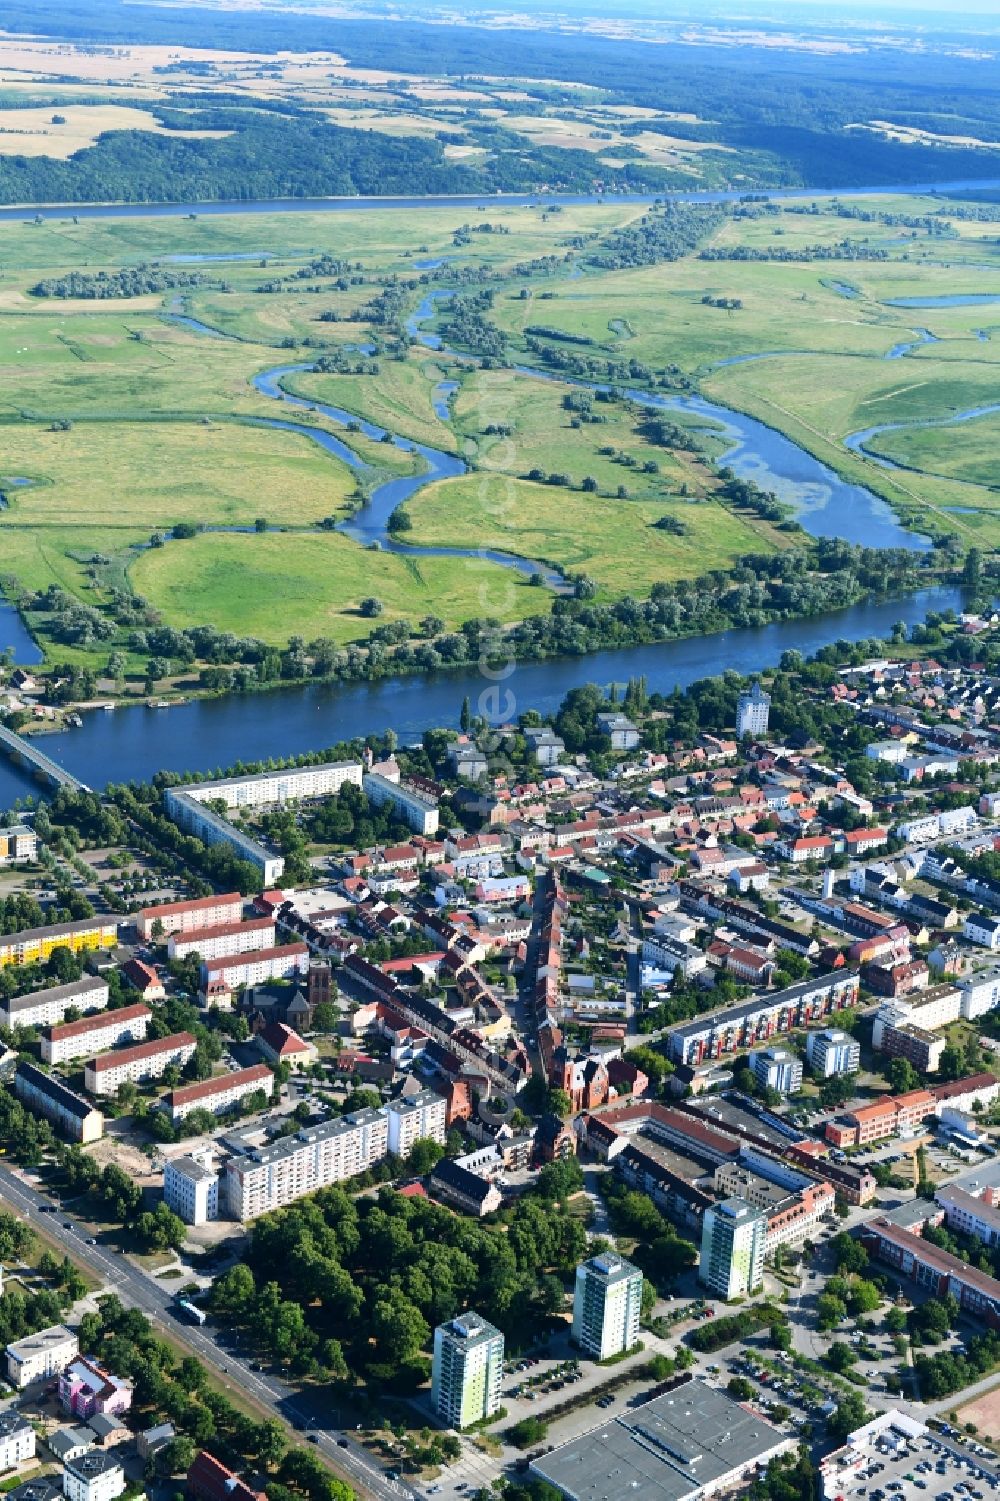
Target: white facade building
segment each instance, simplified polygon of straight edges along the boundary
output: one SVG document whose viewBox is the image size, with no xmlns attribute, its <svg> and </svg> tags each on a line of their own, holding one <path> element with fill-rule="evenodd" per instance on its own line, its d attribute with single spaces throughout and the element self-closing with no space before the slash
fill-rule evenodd
<svg viewBox="0 0 1000 1501">
<path fill-rule="evenodd" d="M 429 1138 L 443 1145 L 446 1134 L 445 1126 L 447 1110 L 445 1098 L 432 1090 L 426 1089 L 410 1098 L 391 1101 L 386 1108 L 388 1127 L 388 1151 L 405 1159 L 417 1140 Z"/>
<path fill-rule="evenodd" d="M 385 1157 L 388 1151 L 388 1120 L 386 1110 L 367 1109 L 299 1131 L 295 1136 L 277 1140 L 227 1162 L 224 1183 L 224 1205 L 230 1217 L 245 1222 L 292 1202 L 320 1188 L 357 1176 Z"/>
<path fill-rule="evenodd" d="M 40 1046 L 42 1061 L 55 1065 L 111 1049 L 124 1043 L 139 1042 L 145 1039 L 153 1011 L 142 1002 L 114 1011 L 49 1028 L 42 1036 Z"/>
<path fill-rule="evenodd" d="M 0 1472 L 6 1472 L 34 1457 L 36 1450 L 36 1437 L 33 1425 L 20 1413 L 11 1407 L 0 1413 Z"/>
<path fill-rule="evenodd" d="M 296 942 L 252 952 L 207 960 L 201 967 L 202 980 L 205 987 L 221 982 L 230 988 L 262 984 L 273 979 L 289 979 L 307 974 L 309 962 L 309 950 L 305 943 Z"/>
<path fill-rule="evenodd" d="M 797 1054 L 781 1047 L 750 1051 L 749 1066 L 758 1084 L 784 1095 L 796 1093 L 802 1088 L 803 1066 Z"/>
<path fill-rule="evenodd" d="M 219 1218 L 219 1173 L 210 1152 L 205 1150 L 168 1160 L 164 1170 L 164 1201 L 185 1223 L 198 1226 Z"/>
<path fill-rule="evenodd" d="M 966 917 L 963 930 L 964 937 L 969 941 L 992 952 L 1000 951 L 1000 917 L 982 913 L 974 913 Z"/>
<path fill-rule="evenodd" d="M 212 928 L 201 928 L 170 936 L 168 943 L 168 955 L 170 959 L 180 959 L 197 952 L 204 961 L 274 947 L 277 941 L 274 918 L 262 917 L 243 922 L 239 921 Z"/>
<path fill-rule="evenodd" d="M 439 813 L 437 804 L 432 799 L 393 781 L 378 773 L 365 773 L 363 780 L 363 788 L 372 806 L 381 807 L 387 804 L 416 832 L 428 837 L 437 832 L 439 825 Z"/>
<path fill-rule="evenodd" d="M 962 979 L 959 983 L 959 989 L 961 993 L 961 1014 L 964 1019 L 973 1020 L 997 1008 L 1000 1004 L 1000 967 L 992 967 Z"/>
<path fill-rule="evenodd" d="M 84 1073 L 85 1087 L 92 1095 L 103 1096 L 114 1094 L 121 1084 L 128 1082 L 137 1084 L 161 1077 L 169 1066 L 183 1067 L 193 1056 L 197 1046 L 196 1038 L 189 1031 L 175 1034 L 106 1053 L 86 1062 Z"/>
<path fill-rule="evenodd" d="M 17 1389 L 23 1389 L 37 1381 L 59 1375 L 79 1354 L 79 1346 L 76 1334 L 65 1326 L 51 1326 L 7 1345 L 6 1354 L 8 1379 Z"/>
<path fill-rule="evenodd" d="M 239 922 L 242 916 L 244 901 L 240 893 L 233 892 L 214 896 L 152 906 L 139 912 L 134 919 L 139 936 L 147 942 L 153 937 L 154 927 L 165 935 L 208 929 Z"/>
<path fill-rule="evenodd" d="M 860 1066 L 860 1044 L 846 1032 L 832 1029 L 819 1032 L 809 1032 L 806 1042 L 807 1060 L 813 1073 L 822 1078 L 828 1078 L 839 1074 L 857 1072 Z"/>
<path fill-rule="evenodd" d="M 614 1252 L 607 1251 L 578 1266 L 576 1274 L 572 1330 L 574 1339 L 595 1359 L 602 1360 L 633 1348 L 638 1341 L 643 1282 L 643 1275 L 637 1268 Z"/>
<path fill-rule="evenodd" d="M 66 1461 L 63 1472 L 63 1494 L 67 1501 L 113 1501 L 123 1493 L 126 1487 L 125 1473 L 121 1463 L 110 1451 L 95 1449 Z"/>
<path fill-rule="evenodd" d="M 79 980 L 52 987 L 16 998 L 7 999 L 0 1007 L 0 1025 L 8 1029 L 51 1026 L 62 1022 L 67 1010 L 74 1008 L 82 1012 L 106 1009 L 109 998 L 109 988 L 106 982 L 92 976 L 84 976 Z"/>
<path fill-rule="evenodd" d="M 262 1091 L 270 1101 L 274 1090 L 274 1074 L 266 1064 L 256 1064 L 177 1088 L 169 1093 L 161 1103 L 175 1125 L 196 1109 L 203 1109 L 217 1115 L 225 1114 L 247 1096 Z"/>
<path fill-rule="evenodd" d="M 750 690 L 743 692 L 739 695 L 737 703 L 736 726 L 737 738 L 741 740 L 744 736 L 759 737 L 767 733 L 771 701 L 770 696 L 762 689 L 758 680 L 754 680 Z"/>
</svg>

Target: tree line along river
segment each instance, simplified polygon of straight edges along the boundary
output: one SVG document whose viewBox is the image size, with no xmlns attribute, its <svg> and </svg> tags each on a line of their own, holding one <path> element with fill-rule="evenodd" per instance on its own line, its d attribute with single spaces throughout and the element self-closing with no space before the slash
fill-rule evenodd
<svg viewBox="0 0 1000 1501">
<path fill-rule="evenodd" d="M 292 755 L 393 728 L 403 743 L 416 740 L 427 726 L 455 725 L 465 695 L 476 705 L 493 683 L 478 670 L 466 666 L 456 670 L 370 683 L 292 686 L 263 694 L 194 700 L 166 709 L 131 706 L 86 715 L 83 726 L 48 740 L 45 751 L 90 786 L 150 777 L 160 769 L 209 770 L 244 761 Z M 887 635 L 897 620 L 916 625 L 928 611 L 962 607 L 960 590 L 941 586 L 894 600 L 871 601 L 806 619 L 588 655 L 514 664 L 502 685 L 505 709 L 553 711 L 570 688 L 588 682 L 607 684 L 643 674 L 651 691 L 668 692 L 728 667 L 747 674 L 774 663 L 787 648 L 810 653 L 835 640 Z M 719 425 L 730 446 L 720 460 L 740 476 L 776 493 L 811 536 L 837 536 L 864 546 L 926 549 L 928 540 L 903 528 L 884 501 L 862 486 L 850 484 L 788 438 L 754 419 L 698 397 L 659 397 L 637 390 L 627 394 L 648 405 L 693 411 Z M 68 211 L 79 218 L 214 213 L 304 212 L 475 204 L 479 199 L 297 200 L 266 203 L 185 205 L 80 205 Z M 460 459 L 395 436 L 398 445 L 418 450 L 429 467 L 423 475 L 387 481 L 343 527 L 362 545 L 377 543 L 408 551 L 385 530 L 391 511 L 424 485 L 465 469 Z M 256 377 L 257 390 L 291 406 L 322 411 L 337 421 L 352 421 L 352 413 L 288 396 L 280 382 L 299 367 L 279 366 Z M 11 646 L 20 663 L 38 662 L 41 655 L 16 612 L 0 602 L 0 647 Z M 8 762 L 0 762 L 0 808 L 39 786 Z M 302 431 L 356 465 L 361 462 L 340 439 L 276 417 L 274 425 Z M 411 321 L 412 331 L 432 348 L 441 342 L 420 329 L 434 312 L 434 296 L 425 299 Z M 496 562 L 522 569 L 536 566 L 506 554 L 485 553 Z M 1000 185 L 991 182 L 939 184 L 936 189 Z M 675 195 L 721 201 L 740 194 Z M 459 549 L 426 549 L 457 556 L 485 556 Z M 218 331 L 186 319 L 190 327 L 218 337 Z M 23 217 L 24 210 L 0 210 L 0 219 Z M 362 429 L 380 437 L 383 430 L 364 423 Z M 525 370 L 524 374 L 550 379 L 544 372 Z M 870 195 L 904 189 L 870 189 Z M 503 200 L 530 203 L 529 196 Z"/>
</svg>

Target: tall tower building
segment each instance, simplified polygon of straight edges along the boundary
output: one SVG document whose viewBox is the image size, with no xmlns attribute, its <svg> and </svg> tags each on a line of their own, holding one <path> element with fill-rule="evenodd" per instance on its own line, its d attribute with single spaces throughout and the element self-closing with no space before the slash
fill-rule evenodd
<svg viewBox="0 0 1000 1501">
<path fill-rule="evenodd" d="M 604 1359 L 632 1348 L 638 1341 L 643 1282 L 643 1275 L 637 1268 L 613 1252 L 604 1252 L 577 1267 L 573 1314 L 573 1336 L 585 1351 L 596 1359 Z"/>
<path fill-rule="evenodd" d="M 753 1292 L 762 1282 L 767 1221 L 765 1213 L 739 1198 L 731 1198 L 707 1208 L 704 1213 L 699 1272 L 700 1280 L 715 1294 L 727 1300 Z"/>
<path fill-rule="evenodd" d="M 438 1416 L 450 1426 L 460 1429 L 494 1414 L 499 1409 L 504 1358 L 504 1338 L 501 1332 L 476 1313 L 471 1311 L 435 1328 L 432 1373 L 432 1404 Z"/>
<path fill-rule="evenodd" d="M 769 695 L 762 689 L 758 680 L 754 680 L 749 691 L 741 693 L 738 698 L 736 724 L 737 738 L 741 739 L 747 735 L 754 737 L 762 736 L 767 733 L 771 700 Z"/>
</svg>

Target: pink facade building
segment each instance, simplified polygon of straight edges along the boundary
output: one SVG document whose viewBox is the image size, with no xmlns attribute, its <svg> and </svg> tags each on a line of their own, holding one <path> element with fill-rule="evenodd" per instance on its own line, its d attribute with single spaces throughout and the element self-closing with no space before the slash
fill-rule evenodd
<svg viewBox="0 0 1000 1501">
<path fill-rule="evenodd" d="M 99 1414 L 107 1416 L 121 1415 L 130 1408 L 132 1400 L 132 1387 L 127 1381 L 111 1374 L 96 1362 L 85 1357 L 77 1357 L 59 1378 L 59 1395 L 61 1404 L 66 1411 L 84 1422 Z"/>
</svg>

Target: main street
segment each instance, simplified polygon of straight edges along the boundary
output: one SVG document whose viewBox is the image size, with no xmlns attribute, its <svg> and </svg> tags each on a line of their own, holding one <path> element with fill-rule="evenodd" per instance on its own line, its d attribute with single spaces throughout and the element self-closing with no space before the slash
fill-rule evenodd
<svg viewBox="0 0 1000 1501">
<path fill-rule="evenodd" d="M 244 1392 L 275 1417 L 315 1436 L 316 1447 L 342 1477 L 363 1495 L 379 1501 L 412 1501 L 413 1491 L 378 1468 L 352 1437 L 330 1426 L 318 1404 L 286 1382 L 267 1373 L 255 1371 L 234 1345 L 224 1344 L 225 1333 L 179 1321 L 173 1310 L 174 1294 L 130 1263 L 126 1257 L 114 1255 L 65 1226 L 72 1222 L 63 1212 L 47 1213 L 59 1205 L 6 1165 L 0 1165 L 0 1197 L 55 1241 L 77 1262 L 92 1272 L 128 1306 L 137 1307 L 174 1340 L 186 1345 L 235 1393 Z"/>
</svg>

